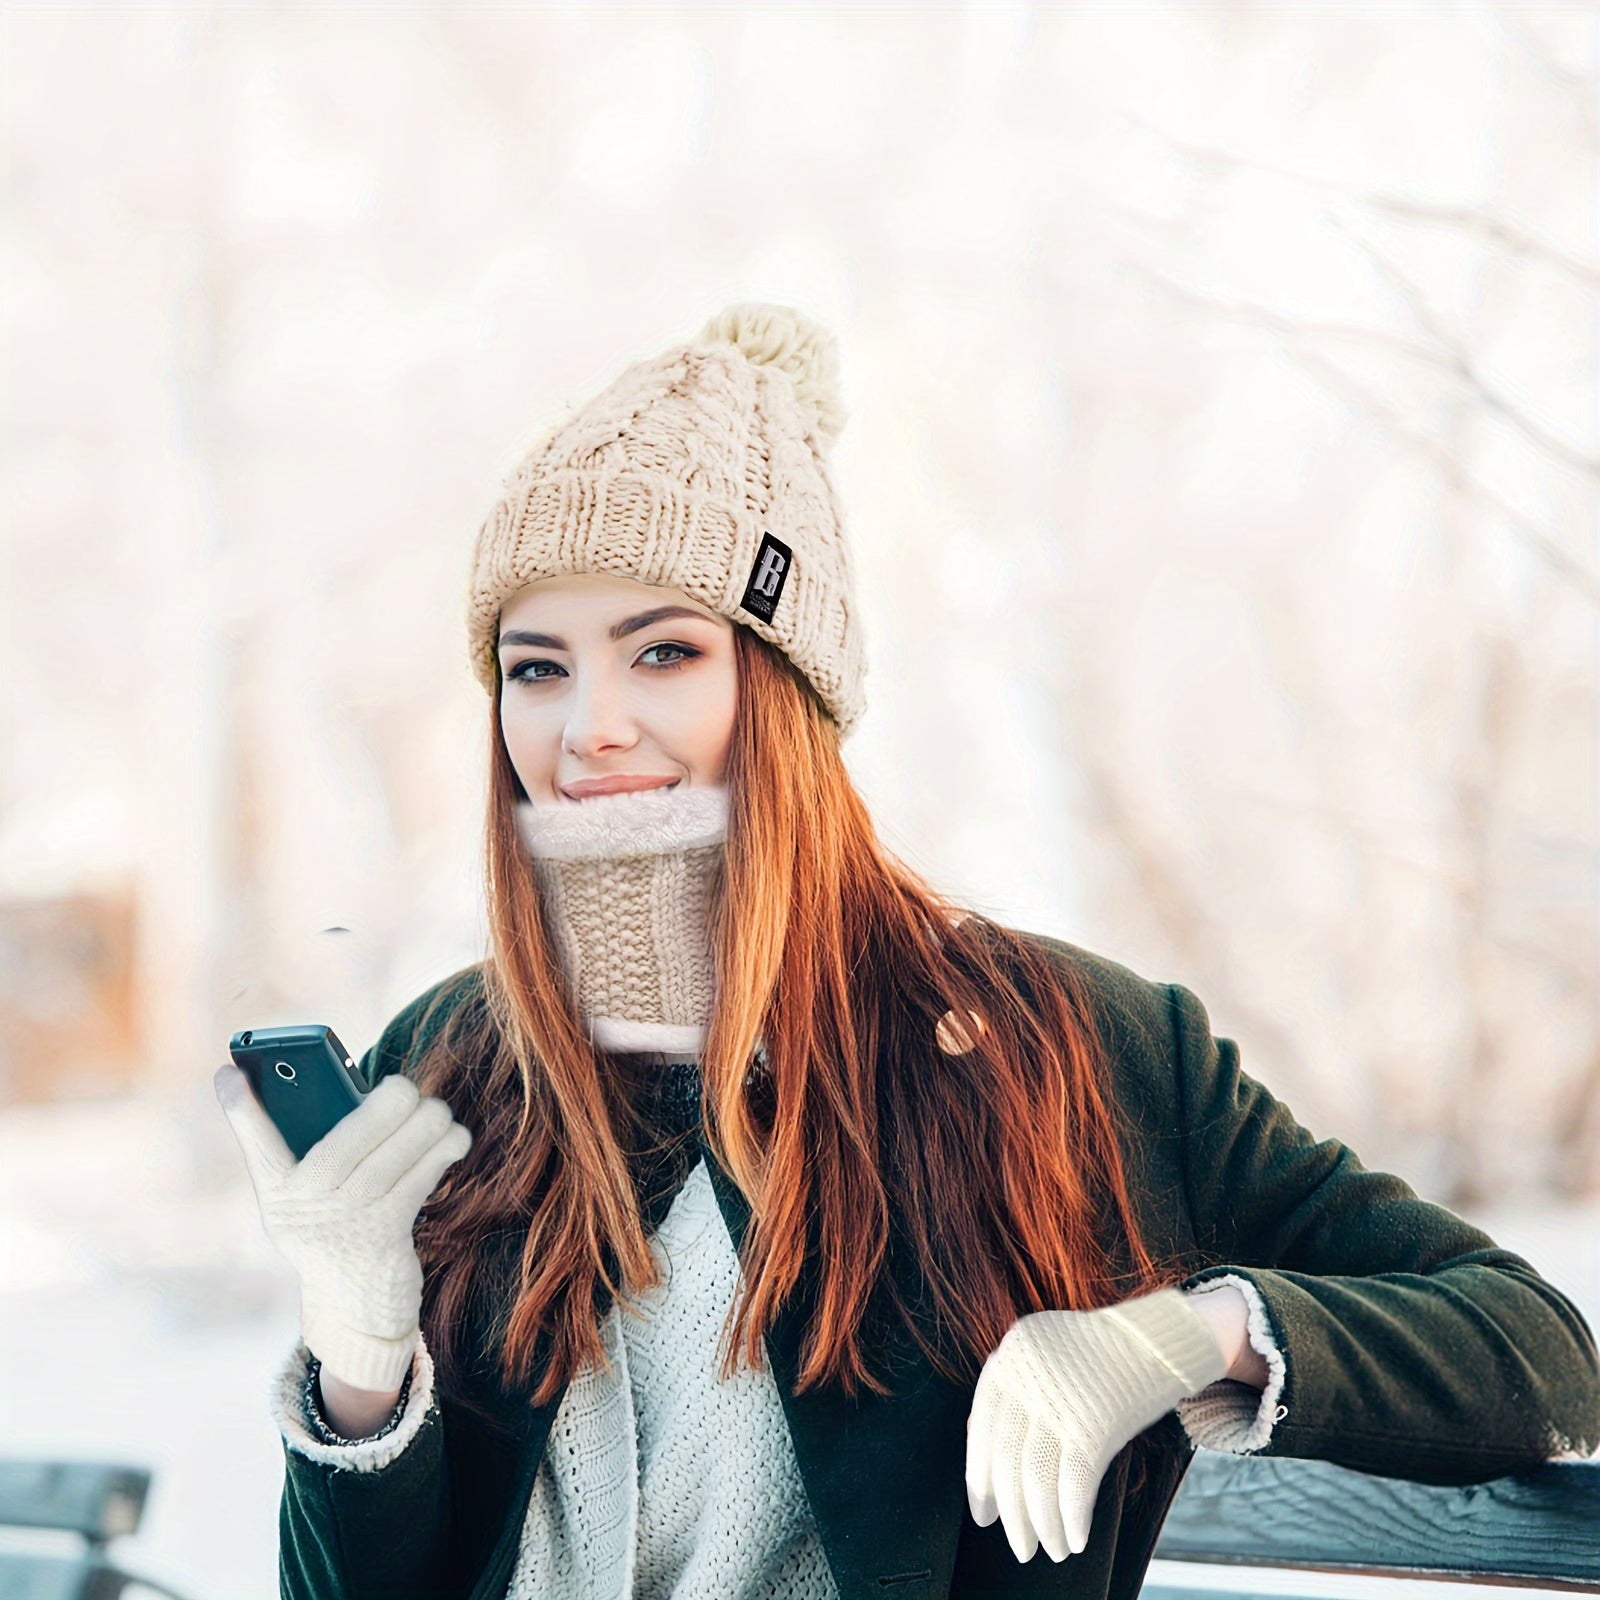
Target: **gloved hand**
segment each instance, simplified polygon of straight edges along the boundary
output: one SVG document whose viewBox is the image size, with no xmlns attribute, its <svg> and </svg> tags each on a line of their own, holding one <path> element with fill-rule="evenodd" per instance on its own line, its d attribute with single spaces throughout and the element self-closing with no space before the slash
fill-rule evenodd
<svg viewBox="0 0 1600 1600">
<path fill-rule="evenodd" d="M 1085 1549 L 1099 1485 L 1106 1469 L 1121 1447 L 1185 1398 L 1225 1375 L 1228 1366 L 1216 1336 L 1179 1290 L 1169 1287 L 1104 1308 L 1028 1313 L 1013 1324 L 980 1372 L 968 1425 L 966 1480 L 971 1513 L 981 1527 L 1002 1516 L 1007 1537 L 1020 1563 L 1031 1559 L 1041 1543 L 1055 1562 Z"/>
<path fill-rule="evenodd" d="M 230 1061 L 218 1070 L 213 1080 L 220 1103 L 241 1145 L 269 1240 L 300 1274 L 302 1339 L 328 1372 L 354 1387 L 377 1390 L 399 1389 L 418 1340 L 423 1277 L 412 1234 L 414 1219 L 448 1167 L 470 1149 L 472 1137 L 441 1098 L 420 1096 L 414 1082 L 398 1072 L 388 1075 L 297 1162 L 242 1071 Z"/>
</svg>

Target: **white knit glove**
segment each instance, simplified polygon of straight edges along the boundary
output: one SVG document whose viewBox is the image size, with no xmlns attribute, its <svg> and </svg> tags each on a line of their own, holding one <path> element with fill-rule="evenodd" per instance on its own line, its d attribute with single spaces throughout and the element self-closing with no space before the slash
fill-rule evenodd
<svg viewBox="0 0 1600 1600">
<path fill-rule="evenodd" d="M 300 1274 L 302 1340 L 329 1373 L 352 1386 L 376 1390 L 398 1389 L 417 1345 L 423 1278 L 412 1235 L 415 1217 L 449 1166 L 467 1153 L 473 1136 L 439 1097 L 422 1098 L 413 1081 L 398 1072 L 388 1075 L 297 1162 L 242 1070 L 229 1062 L 214 1077 L 217 1095 L 244 1153 L 268 1239 Z"/>
<path fill-rule="evenodd" d="M 1106 1469 L 1123 1445 L 1187 1397 L 1226 1374 L 1228 1364 L 1211 1329 L 1177 1289 L 1170 1287 L 1114 1305 L 1086 1311 L 1047 1311 L 1024 1315 L 1009 1329 L 980 1372 L 968 1425 L 966 1480 L 971 1513 L 981 1527 L 1002 1516 L 1007 1537 L 1019 1562 L 1030 1561 L 1041 1543 L 1056 1562 L 1085 1550 L 1098 1489 Z"/>
</svg>

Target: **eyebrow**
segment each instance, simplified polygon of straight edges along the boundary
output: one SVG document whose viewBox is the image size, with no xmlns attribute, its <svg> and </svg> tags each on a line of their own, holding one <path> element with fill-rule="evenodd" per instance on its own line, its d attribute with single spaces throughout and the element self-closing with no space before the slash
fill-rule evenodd
<svg viewBox="0 0 1600 1600">
<path fill-rule="evenodd" d="M 609 637 L 614 641 L 669 617 L 685 617 L 710 622 L 715 620 L 703 612 L 679 605 L 665 605 L 617 622 L 609 630 Z M 503 648 L 509 645 L 518 645 L 567 650 L 567 643 L 557 636 L 521 629 L 512 629 L 499 635 L 498 647 Z"/>
</svg>

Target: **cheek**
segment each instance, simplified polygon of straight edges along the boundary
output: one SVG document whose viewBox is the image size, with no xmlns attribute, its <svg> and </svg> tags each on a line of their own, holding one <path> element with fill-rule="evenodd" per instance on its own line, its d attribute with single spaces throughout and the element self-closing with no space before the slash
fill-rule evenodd
<svg viewBox="0 0 1600 1600">
<path fill-rule="evenodd" d="M 693 763 L 703 778 L 723 767 L 733 734 L 733 714 L 738 698 L 733 680 L 721 672 L 698 674 L 692 683 L 678 682 L 642 713 L 642 724 L 680 760 Z"/>
<path fill-rule="evenodd" d="M 502 705 L 500 721 L 502 736 L 514 763 L 520 768 L 537 763 L 546 747 L 550 745 L 554 736 L 544 725 L 546 720 L 532 714 L 525 708 L 506 707 Z"/>
<path fill-rule="evenodd" d="M 705 699 L 700 720 L 701 759 L 708 765 L 720 769 L 725 763 L 732 743 L 733 727 L 737 710 L 737 682 L 731 673 L 711 688 Z"/>
</svg>

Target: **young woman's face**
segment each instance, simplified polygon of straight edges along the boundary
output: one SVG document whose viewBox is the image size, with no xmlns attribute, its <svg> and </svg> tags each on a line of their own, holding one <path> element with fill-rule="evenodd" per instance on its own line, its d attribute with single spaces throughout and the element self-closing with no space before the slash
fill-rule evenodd
<svg viewBox="0 0 1600 1600">
<path fill-rule="evenodd" d="M 677 588 L 649 585 L 611 573 L 559 574 L 524 586 L 506 599 L 500 614 L 501 726 L 511 762 L 529 798 L 537 803 L 582 802 L 583 788 L 611 778 L 648 780 L 618 787 L 722 785 L 736 707 L 736 666 L 734 624 Z M 682 607 L 687 613 L 639 621 L 664 607 Z"/>
</svg>

